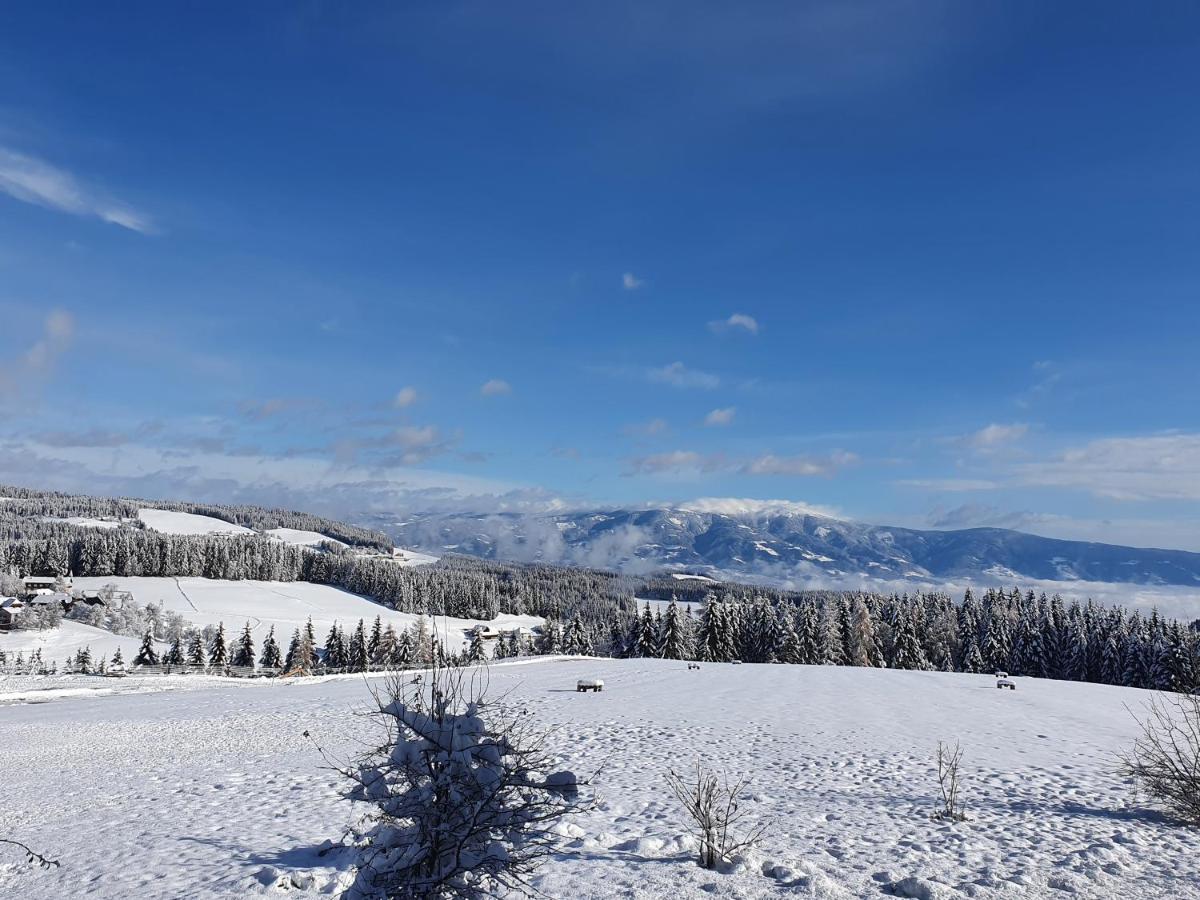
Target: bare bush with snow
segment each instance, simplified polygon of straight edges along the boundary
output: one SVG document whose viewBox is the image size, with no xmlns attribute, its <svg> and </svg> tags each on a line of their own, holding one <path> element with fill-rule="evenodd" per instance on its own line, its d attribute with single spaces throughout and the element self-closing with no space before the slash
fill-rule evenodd
<svg viewBox="0 0 1200 900">
<path fill-rule="evenodd" d="M 372 805 L 357 833 L 358 861 L 349 897 L 474 898 L 529 890 L 531 876 L 560 842 L 560 819 L 583 808 L 577 777 L 569 771 L 554 771 L 549 732 L 534 729 L 526 712 L 486 699 L 487 669 L 435 667 L 422 677 L 392 679 L 376 699 L 385 735 L 383 741 L 342 772 L 352 781 L 349 797 Z"/>
<path fill-rule="evenodd" d="M 1188 824 L 1200 825 L 1200 695 L 1165 694 L 1148 700 L 1146 718 L 1137 720 L 1142 732 L 1131 749 L 1121 756 L 1123 773 L 1134 780 L 1137 786 L 1179 820 Z"/>
<path fill-rule="evenodd" d="M 667 776 L 668 786 L 683 806 L 687 816 L 689 829 L 698 842 L 698 862 L 702 868 L 713 869 L 752 847 L 766 831 L 769 823 L 758 824 L 741 834 L 737 833 L 747 813 L 740 805 L 740 799 L 747 785 L 746 778 L 740 778 L 731 784 L 727 772 L 722 772 L 721 776 L 705 770 L 698 760 L 694 772 L 686 777 L 671 769 Z"/>
</svg>

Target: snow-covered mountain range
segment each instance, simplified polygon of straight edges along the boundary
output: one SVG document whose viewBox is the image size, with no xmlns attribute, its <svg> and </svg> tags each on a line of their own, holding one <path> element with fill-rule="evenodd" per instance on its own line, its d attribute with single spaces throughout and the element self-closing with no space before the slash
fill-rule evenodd
<svg viewBox="0 0 1200 900">
<path fill-rule="evenodd" d="M 942 531 L 878 526 L 832 518 L 804 508 L 781 503 L 742 506 L 701 503 L 694 506 L 639 509 L 607 509 L 535 514 L 526 513 L 421 515 L 402 521 L 374 521 L 400 544 L 437 553 L 451 551 L 489 558 L 576 564 L 643 572 L 659 569 L 739 576 L 790 578 L 869 576 L 882 580 L 1022 577 L 1042 580 L 1200 586 L 1200 553 L 1128 547 L 1049 538 L 995 527 Z"/>
</svg>

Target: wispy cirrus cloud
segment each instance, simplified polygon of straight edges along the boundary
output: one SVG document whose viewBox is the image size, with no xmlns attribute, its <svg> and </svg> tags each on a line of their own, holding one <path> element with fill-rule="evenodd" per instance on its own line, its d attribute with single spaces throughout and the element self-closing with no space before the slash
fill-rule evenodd
<svg viewBox="0 0 1200 900">
<path fill-rule="evenodd" d="M 983 451 L 989 451 L 1015 443 L 1025 437 L 1029 431 L 1029 425 L 1024 423 L 1017 423 L 1003 424 L 994 423 L 961 438 L 963 444 L 973 449 Z"/>
<path fill-rule="evenodd" d="M 661 367 L 648 370 L 646 376 L 650 382 L 665 384 L 678 388 L 714 389 L 720 385 L 719 377 L 710 373 L 686 367 L 682 362 L 677 361 Z"/>
<path fill-rule="evenodd" d="M 1128 501 L 1150 501 L 1159 500 L 1200 501 L 1200 433 L 1171 433 L 1158 435 L 1096 439 L 1082 446 L 1068 449 L 1051 458 L 1020 464 L 1013 472 L 1013 479 L 1022 485 L 1076 489 L 1104 498 Z"/>
<path fill-rule="evenodd" d="M 769 453 L 747 458 L 734 458 L 721 453 L 702 453 L 690 450 L 676 450 L 668 452 L 630 458 L 625 475 L 662 475 L 690 477 L 716 472 L 724 472 L 752 476 L 800 477 L 829 476 L 859 460 L 856 454 L 840 450 L 824 455 L 778 455 Z"/>
<path fill-rule="evenodd" d="M 740 468 L 742 474 L 764 476 L 827 476 L 858 461 L 858 455 L 847 451 L 835 451 L 831 454 L 814 456 L 806 455 L 779 456 L 774 454 L 765 454 L 745 462 Z"/>
<path fill-rule="evenodd" d="M 38 159 L 0 146 L 0 190 L 19 201 L 82 217 L 92 217 L 143 234 L 153 233 L 154 227 L 149 217 L 82 184 L 70 173 Z"/>
<path fill-rule="evenodd" d="M 734 313 L 726 319 L 710 321 L 708 325 L 709 330 L 716 334 L 739 331 L 755 335 L 759 333 L 759 323 L 754 317 L 741 313 Z"/>
<path fill-rule="evenodd" d="M 627 291 L 633 291 L 639 289 L 644 286 L 644 281 L 636 276 L 631 272 L 625 272 L 622 276 L 622 286 Z"/>
<path fill-rule="evenodd" d="M 926 478 L 904 479 L 894 482 L 900 486 L 948 492 L 968 492 L 994 490 L 1001 486 L 996 480 L 977 478 L 960 478 L 949 477 L 945 478 Z"/>
</svg>

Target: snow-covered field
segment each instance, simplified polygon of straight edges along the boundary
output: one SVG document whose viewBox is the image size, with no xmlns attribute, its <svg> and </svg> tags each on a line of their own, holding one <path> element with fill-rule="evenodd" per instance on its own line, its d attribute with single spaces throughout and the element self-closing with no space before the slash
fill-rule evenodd
<svg viewBox="0 0 1200 900">
<path fill-rule="evenodd" d="M 245 535 L 254 533 L 251 529 L 209 516 L 166 510 L 144 508 L 139 510 L 139 517 L 148 528 L 167 534 L 180 535 L 197 535 L 218 534 Z"/>
<path fill-rule="evenodd" d="M 1131 900 L 1200 897 L 1200 836 L 1141 808 L 1115 772 L 1114 754 L 1131 742 L 1136 728 L 1125 706 L 1136 708 L 1150 695 L 1133 689 L 1021 679 L 1016 692 L 1000 691 L 984 676 L 827 667 L 705 665 L 695 672 L 676 662 L 576 660 L 491 667 L 492 689 L 530 703 L 541 723 L 555 726 L 566 764 L 582 773 L 602 765 L 597 806 L 568 825 L 563 850 L 544 870 L 537 884 L 551 898 L 858 897 L 1035 898 L 1066 896 Z M 280 896 L 279 878 L 301 885 L 285 895 L 304 896 L 336 889 L 335 855 L 317 856 L 322 840 L 337 840 L 353 814 L 314 742 L 337 757 L 352 754 L 371 727 L 358 713 L 369 705 L 368 685 L 359 677 L 317 682 L 208 683 L 181 693 L 132 693 L 144 679 L 124 679 L 115 694 L 0 707 L 0 758 L 5 759 L 5 831 L 62 860 L 61 869 L 37 872 L 0 853 L 0 895 L 35 900 L 68 897 L 148 898 Z M 756 857 L 732 874 L 707 873 L 695 866 L 661 775 L 669 766 L 688 767 L 696 757 L 752 778 L 747 805 L 753 816 L 775 822 Z M 929 819 L 937 790 L 933 756 L 938 739 L 963 741 L 967 822 L 950 826 Z M 570 688 L 583 675 L 605 679 L 603 694 L 577 694 Z"/>
<path fill-rule="evenodd" d="M 61 667 L 81 649 L 86 646 L 90 648 L 94 661 L 98 664 L 101 659 L 111 659 L 119 646 L 125 660 L 132 662 L 141 644 L 141 638 L 115 635 L 111 632 L 79 622 L 64 620 L 60 627 L 43 630 L 21 630 L 0 633 L 0 649 L 14 659 L 19 652 L 28 657 L 39 649 L 44 662 L 57 661 Z M 160 649 L 166 645 L 159 644 Z"/>
<path fill-rule="evenodd" d="M 320 643 L 336 620 L 346 630 L 352 629 L 360 618 L 369 626 L 377 615 L 398 630 L 411 626 L 417 616 L 388 609 L 362 597 L 328 586 L 299 582 L 228 581 L 197 578 L 133 577 L 75 578 L 75 589 L 94 590 L 110 584 L 131 592 L 139 605 L 161 604 L 165 610 L 176 612 L 196 626 L 224 624 L 231 641 L 248 620 L 259 646 L 269 627 L 275 626 L 277 640 L 285 647 L 294 629 L 302 627 L 310 617 Z M 432 621 L 448 650 L 458 650 L 465 642 L 464 631 L 474 626 L 479 620 L 438 617 Z M 539 626 L 543 621 L 540 617 L 503 614 L 488 623 L 502 629 Z M 15 639 L 30 632 L 15 632 L 10 635 L 0 634 L 0 650 L 17 649 Z"/>
<path fill-rule="evenodd" d="M 320 644 L 335 621 L 348 633 L 362 618 L 369 629 L 376 615 L 399 631 L 412 626 L 417 616 L 388 609 L 362 597 L 332 587 L 304 582 L 227 581 L 197 578 L 133 577 L 75 578 L 74 587 L 80 590 L 97 590 L 109 584 L 130 592 L 140 605 L 159 605 L 197 626 L 224 624 L 230 646 L 248 621 L 259 649 L 270 628 L 274 626 L 277 640 L 285 649 L 294 629 L 302 628 L 310 616 Z M 65 621 L 60 628 L 37 631 L 0 632 L 0 649 L 11 657 L 41 649 L 43 661 L 63 664 L 84 646 L 90 647 L 94 660 L 111 657 L 119 645 L 127 662 L 135 658 L 142 638 L 121 636 L 77 622 Z M 466 644 L 466 632 L 482 620 L 439 617 L 428 620 L 449 651 L 459 650 Z M 485 622 L 500 630 L 541 626 L 542 617 L 503 614 Z"/>
</svg>

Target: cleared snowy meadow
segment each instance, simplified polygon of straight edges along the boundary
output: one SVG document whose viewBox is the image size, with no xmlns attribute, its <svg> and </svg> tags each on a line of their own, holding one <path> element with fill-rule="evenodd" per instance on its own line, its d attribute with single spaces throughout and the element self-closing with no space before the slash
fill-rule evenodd
<svg viewBox="0 0 1200 900">
<path fill-rule="evenodd" d="M 1151 696 L 1145 691 L 1079 683 L 1019 679 L 1016 692 L 999 691 L 989 676 L 853 668 L 703 664 L 696 672 L 669 660 L 540 660 L 490 667 L 492 690 L 532 706 L 540 723 L 556 727 L 564 764 L 581 773 L 600 767 L 598 806 L 565 826 L 563 849 L 536 880 L 549 897 L 1025 897 L 1200 897 L 1200 833 L 1171 825 L 1141 806 L 1116 771 L 1115 753 L 1131 744 L 1138 728 L 1129 714 Z M 0 754 L 5 760 L 4 831 L 61 860 L 59 869 L 35 871 L 12 856 L 0 856 L 0 895 L 28 898 L 300 896 L 336 892 L 345 881 L 337 853 L 318 855 L 323 840 L 337 841 L 354 814 L 317 747 L 346 759 L 375 733 L 361 713 L 370 706 L 369 681 L 347 676 L 323 680 L 239 683 L 198 677 L 180 691 L 155 690 L 168 680 L 125 678 L 111 695 L 96 695 L 78 678 L 73 692 L 28 693 L 0 707 Z M 675 802 L 662 780 L 668 767 L 689 768 L 696 758 L 750 778 L 749 818 L 774 821 L 758 853 L 729 874 L 698 869 Z M 962 741 L 966 823 L 946 824 L 930 819 L 938 798 L 934 756 L 938 740 Z M 603 693 L 577 694 L 572 688 L 580 677 L 603 677 Z"/>
</svg>

